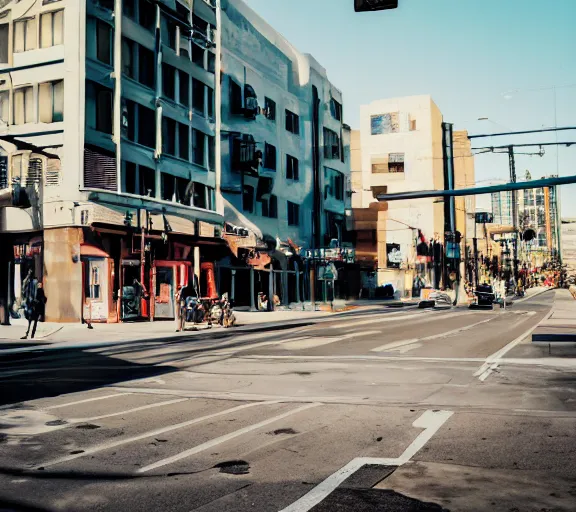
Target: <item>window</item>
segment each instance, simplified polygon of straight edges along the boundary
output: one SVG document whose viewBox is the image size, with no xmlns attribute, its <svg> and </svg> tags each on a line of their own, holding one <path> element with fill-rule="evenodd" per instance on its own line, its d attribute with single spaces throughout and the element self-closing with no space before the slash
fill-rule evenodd
<svg viewBox="0 0 576 512">
<path fill-rule="evenodd" d="M 139 0 L 139 7 L 138 12 L 139 14 L 138 21 L 140 25 L 150 31 L 154 31 L 156 23 L 156 10 L 155 5 L 150 2 L 146 0 Z"/>
<path fill-rule="evenodd" d="M 163 153 L 174 156 L 176 155 L 176 121 L 172 119 L 167 117 L 162 117 L 162 149 Z"/>
<path fill-rule="evenodd" d="M 200 115 L 204 116 L 204 97 L 205 85 L 201 82 L 193 78 L 192 85 L 192 103 L 194 112 Z"/>
<path fill-rule="evenodd" d="M 291 202 L 287 200 L 287 208 L 288 226 L 299 226 L 299 205 Z"/>
<path fill-rule="evenodd" d="M 202 68 L 204 68 L 204 56 L 205 50 L 199 46 L 193 43 L 192 44 L 192 62 Z"/>
<path fill-rule="evenodd" d="M 185 205 L 190 206 L 191 204 L 193 189 L 192 187 L 193 185 L 191 181 L 187 179 L 178 177 L 174 177 L 175 181 L 175 188 L 176 196 L 175 200 L 180 203 Z"/>
<path fill-rule="evenodd" d="M 290 155 L 286 155 L 286 178 L 291 180 L 298 181 L 299 179 L 299 160 L 294 157 Z"/>
<path fill-rule="evenodd" d="M 207 92 L 207 116 L 211 119 L 215 118 L 214 117 L 214 90 L 210 87 L 206 86 Z"/>
<path fill-rule="evenodd" d="M 179 103 L 189 108 L 190 102 L 190 92 L 189 88 L 190 84 L 190 77 L 186 72 L 179 70 Z"/>
<path fill-rule="evenodd" d="M 296 114 L 286 109 L 286 130 L 292 133 L 299 135 L 300 132 L 299 127 L 299 116 Z"/>
<path fill-rule="evenodd" d="M 342 119 L 342 105 L 333 98 L 331 98 L 330 103 L 330 111 L 333 118 L 339 121 L 343 120 Z"/>
<path fill-rule="evenodd" d="M 371 134 L 374 135 L 394 133 L 399 133 L 399 113 L 397 112 L 384 114 L 371 116 Z"/>
<path fill-rule="evenodd" d="M 63 44 L 64 17 L 64 13 L 63 9 L 58 11 L 52 11 L 41 14 L 40 21 L 40 44 L 41 48 L 44 48 Z"/>
<path fill-rule="evenodd" d="M 190 136 L 188 124 L 178 123 L 178 130 L 179 134 L 178 141 L 178 156 L 182 159 L 189 160 L 189 148 L 190 144 L 189 139 Z"/>
<path fill-rule="evenodd" d="M 139 193 L 137 185 L 137 167 L 135 163 L 129 162 L 124 162 L 124 192 L 131 194 L 137 194 Z"/>
<path fill-rule="evenodd" d="M 325 167 L 324 171 L 325 189 L 325 198 L 330 197 L 342 201 L 344 198 L 344 184 L 345 182 L 343 174 L 337 170 Z"/>
<path fill-rule="evenodd" d="M 113 95 L 112 90 L 101 85 L 91 81 L 86 81 L 86 126 L 91 129 L 103 132 L 103 133 L 112 134 L 113 102 L 112 103 Z"/>
<path fill-rule="evenodd" d="M 17 125 L 35 122 L 34 111 L 34 103 L 33 90 L 32 86 L 20 88 L 15 90 L 13 94 L 14 109 L 13 110 L 14 124 Z"/>
<path fill-rule="evenodd" d="M 261 203 L 262 205 L 262 216 L 270 218 L 277 218 L 277 196 L 271 194 L 267 199 L 263 198 Z"/>
<path fill-rule="evenodd" d="M 154 77 L 156 68 L 155 61 L 154 52 L 144 47 L 139 45 L 138 52 L 139 52 L 138 65 L 138 81 L 147 87 L 154 88 L 155 81 Z"/>
<path fill-rule="evenodd" d="M 122 37 L 122 71 L 124 75 L 130 78 L 136 78 L 135 71 L 135 48 L 138 45 L 129 39 Z"/>
<path fill-rule="evenodd" d="M 324 147 L 324 157 L 328 159 L 336 159 L 340 158 L 340 151 L 341 149 L 340 144 L 340 140 L 338 134 L 331 130 L 325 128 L 323 129 Z"/>
<path fill-rule="evenodd" d="M 270 144 L 266 143 L 265 144 L 264 167 L 271 170 L 276 170 L 277 166 L 276 147 Z"/>
<path fill-rule="evenodd" d="M 187 21 L 189 21 L 190 16 L 190 12 L 188 7 L 183 5 L 178 1 L 176 1 L 176 10 L 179 15 Z"/>
<path fill-rule="evenodd" d="M 229 92 L 230 110 L 232 114 L 239 114 L 243 113 L 242 89 L 231 77 L 229 80 Z"/>
<path fill-rule="evenodd" d="M 0 91 L 0 121 L 5 122 L 3 123 L 9 124 L 9 101 L 10 95 L 9 91 Z"/>
<path fill-rule="evenodd" d="M 254 187 L 246 185 L 244 185 L 243 190 L 242 202 L 243 206 L 243 211 L 253 213 L 254 207 Z"/>
<path fill-rule="evenodd" d="M 100 281 L 100 268 L 95 261 L 90 261 L 89 264 L 90 272 L 89 283 L 89 287 L 88 291 L 87 298 L 96 300 L 100 299 L 101 286 Z"/>
<path fill-rule="evenodd" d="M 64 84 L 63 80 L 52 82 L 39 84 L 39 96 L 38 100 L 39 118 L 39 122 L 44 123 L 60 122 L 63 121 L 64 97 Z"/>
<path fill-rule="evenodd" d="M 207 194 L 208 204 L 207 209 L 214 211 L 216 210 L 216 202 L 215 189 L 212 187 L 208 187 L 207 185 L 206 190 L 207 188 Z"/>
<path fill-rule="evenodd" d="M 417 128 L 417 124 L 415 119 L 411 119 L 410 117 L 409 122 L 409 130 L 411 131 L 415 131 Z"/>
<path fill-rule="evenodd" d="M 207 67 L 207 71 L 211 73 L 215 73 L 216 62 L 216 58 L 213 52 L 208 52 Z"/>
<path fill-rule="evenodd" d="M 96 58 L 100 61 L 111 66 L 112 60 L 112 27 L 108 24 L 98 19 L 96 21 Z"/>
<path fill-rule="evenodd" d="M 388 172 L 393 173 L 404 173 L 404 153 L 390 153 L 388 156 Z"/>
<path fill-rule="evenodd" d="M 175 176 L 165 173 L 161 173 L 161 199 L 169 201 L 175 201 L 176 197 L 175 182 Z"/>
<path fill-rule="evenodd" d="M 138 105 L 138 143 L 151 148 L 156 148 L 156 111 L 145 107 L 141 105 Z"/>
<path fill-rule="evenodd" d="M 136 0 L 124 0 L 122 6 L 122 11 L 124 15 L 133 20 L 137 19 L 136 18 Z"/>
<path fill-rule="evenodd" d="M 265 116 L 268 120 L 275 121 L 276 119 L 276 104 L 274 101 L 267 97 L 265 97 Z"/>
<path fill-rule="evenodd" d="M 202 132 L 193 128 L 192 133 L 192 161 L 196 164 L 205 167 L 205 143 L 206 135 Z"/>
<path fill-rule="evenodd" d="M 193 206 L 200 208 L 207 209 L 207 187 L 201 183 L 195 182 L 193 186 Z"/>
<path fill-rule="evenodd" d="M 154 197 L 156 188 L 155 178 L 156 176 L 155 170 L 147 167 L 130 162 L 124 162 L 124 192 L 127 193 L 150 197 Z"/>
<path fill-rule="evenodd" d="M 162 17 L 161 30 L 161 35 L 162 43 L 170 48 L 174 50 L 176 49 L 176 40 L 177 30 L 176 23 L 170 18 L 166 17 Z"/>
<path fill-rule="evenodd" d="M 211 136 L 207 136 L 208 138 L 208 167 L 210 171 L 214 171 L 215 169 L 215 137 Z"/>
<path fill-rule="evenodd" d="M 5 24 L 0 24 L 0 63 L 8 63 L 8 50 L 9 26 L 6 22 Z"/>
<path fill-rule="evenodd" d="M 14 29 L 14 41 L 13 50 L 16 53 L 36 49 L 37 45 L 36 18 L 28 18 L 30 19 L 19 20 L 14 22 L 13 31 Z"/>
<path fill-rule="evenodd" d="M 162 64 L 162 92 L 163 96 L 172 100 L 175 100 L 175 76 L 176 70 L 174 67 L 167 64 Z"/>
<path fill-rule="evenodd" d="M 156 172 L 154 169 L 139 165 L 139 184 L 140 186 L 139 191 L 140 195 L 151 197 L 155 197 L 156 193 Z"/>
</svg>

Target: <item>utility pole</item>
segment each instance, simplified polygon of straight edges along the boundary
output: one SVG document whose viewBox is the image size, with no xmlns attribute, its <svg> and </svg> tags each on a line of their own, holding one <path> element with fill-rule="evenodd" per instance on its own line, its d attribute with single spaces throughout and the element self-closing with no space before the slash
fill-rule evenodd
<svg viewBox="0 0 576 512">
<path fill-rule="evenodd" d="M 518 274 L 518 219 L 517 196 L 517 190 L 511 190 L 512 206 L 513 236 L 513 262 L 514 282 L 516 282 Z M 509 161 L 510 179 L 510 183 L 516 183 L 517 181 L 515 165 L 514 146 L 510 145 L 508 148 Z"/>
</svg>

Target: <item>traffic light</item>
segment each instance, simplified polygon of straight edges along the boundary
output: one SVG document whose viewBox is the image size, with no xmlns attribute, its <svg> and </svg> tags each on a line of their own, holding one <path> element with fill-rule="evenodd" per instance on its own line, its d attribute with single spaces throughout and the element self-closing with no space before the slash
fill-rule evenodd
<svg viewBox="0 0 576 512">
<path fill-rule="evenodd" d="M 394 9 L 398 7 L 398 0 L 354 0 L 355 12 L 378 11 L 383 10 Z"/>
</svg>

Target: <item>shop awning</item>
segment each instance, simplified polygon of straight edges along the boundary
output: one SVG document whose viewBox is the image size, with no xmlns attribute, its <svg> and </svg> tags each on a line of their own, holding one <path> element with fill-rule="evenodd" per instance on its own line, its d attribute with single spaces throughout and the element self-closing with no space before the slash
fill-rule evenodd
<svg viewBox="0 0 576 512">
<path fill-rule="evenodd" d="M 81 244 L 81 248 L 80 252 L 81 256 L 92 257 L 97 257 L 108 258 L 109 254 L 102 249 L 96 246 L 89 244 Z"/>
</svg>

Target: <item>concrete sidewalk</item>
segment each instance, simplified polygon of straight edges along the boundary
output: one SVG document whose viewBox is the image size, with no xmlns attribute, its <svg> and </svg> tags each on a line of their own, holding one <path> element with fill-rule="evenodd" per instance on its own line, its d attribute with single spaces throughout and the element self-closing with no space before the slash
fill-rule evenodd
<svg viewBox="0 0 576 512">
<path fill-rule="evenodd" d="M 539 325 L 532 335 L 532 342 L 542 342 L 546 343 L 551 342 L 576 342 L 576 301 L 567 289 L 556 289 L 555 294 L 554 305 L 550 316 Z"/>
<path fill-rule="evenodd" d="M 169 338 L 188 337 L 208 332 L 215 333 L 250 332 L 288 328 L 327 320 L 331 318 L 350 314 L 367 313 L 371 311 L 381 311 L 387 308 L 379 304 L 371 304 L 363 306 L 358 306 L 346 311 L 335 312 L 325 311 L 307 311 L 297 310 L 266 312 L 257 312 L 235 311 L 237 319 L 237 327 L 230 329 L 224 329 L 219 326 L 215 326 L 209 330 L 204 324 L 195 329 L 190 327 L 184 332 L 176 332 L 173 320 L 150 322 L 135 322 L 111 324 L 93 324 L 93 329 L 88 329 L 87 324 L 38 323 L 35 339 L 19 340 L 26 333 L 27 323 L 25 319 L 13 319 L 11 326 L 0 326 L 0 350 L 4 342 L 6 346 L 20 346 L 57 343 L 64 342 L 111 342 L 163 338 Z"/>
</svg>

